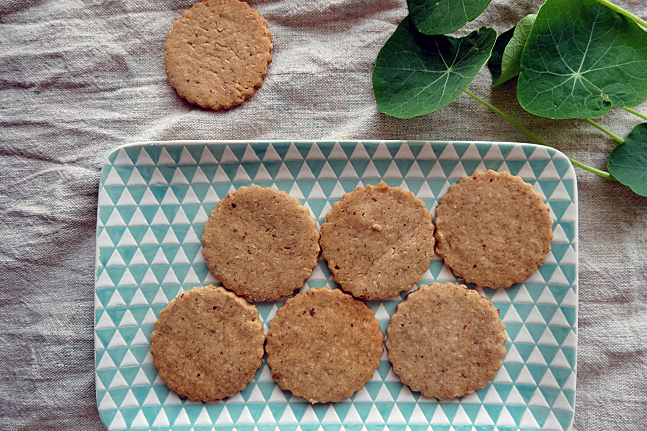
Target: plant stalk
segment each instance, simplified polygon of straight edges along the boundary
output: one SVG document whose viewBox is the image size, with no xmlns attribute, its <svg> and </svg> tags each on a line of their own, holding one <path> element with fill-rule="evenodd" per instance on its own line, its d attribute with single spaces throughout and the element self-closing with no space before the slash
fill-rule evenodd
<svg viewBox="0 0 647 431">
<path fill-rule="evenodd" d="M 544 141 L 530 130 L 526 128 L 517 121 L 497 108 L 486 101 L 477 96 L 466 89 L 464 92 L 468 95 L 486 106 L 504 118 L 516 127 L 527 136 L 535 141 L 540 144 L 544 146 L 553 147 Z"/>
<path fill-rule="evenodd" d="M 583 120 L 596 128 L 609 136 L 617 142 L 617 144 L 621 144 L 625 141 L 617 135 L 613 133 L 599 124 L 590 119 L 585 119 Z"/>
<path fill-rule="evenodd" d="M 641 113 L 633 109 L 626 107 L 624 107 L 620 108 L 630 113 L 635 115 L 644 120 L 647 121 L 647 115 Z"/>
<path fill-rule="evenodd" d="M 628 17 L 634 21 L 638 24 L 646 28 L 647 28 L 647 21 L 644 20 L 636 16 L 630 12 L 625 10 L 614 4 L 606 0 L 595 0 L 598 2 L 619 13 Z"/>
<path fill-rule="evenodd" d="M 465 93 L 495 112 L 511 123 L 527 136 L 543 146 L 553 147 L 550 145 L 510 116 L 483 99 L 477 96 L 466 89 L 464 92 Z M 609 173 L 589 166 L 567 156 L 572 164 L 604 178 L 614 179 Z"/>
</svg>

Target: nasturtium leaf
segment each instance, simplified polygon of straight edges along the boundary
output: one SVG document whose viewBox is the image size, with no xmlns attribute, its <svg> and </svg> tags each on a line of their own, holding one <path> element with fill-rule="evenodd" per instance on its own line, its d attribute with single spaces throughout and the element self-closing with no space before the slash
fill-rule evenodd
<svg viewBox="0 0 647 431">
<path fill-rule="evenodd" d="M 412 20 L 417 29 L 422 33 L 429 35 L 440 35 L 454 32 L 479 16 L 485 9 L 492 0 L 407 0 L 409 12 Z"/>
<path fill-rule="evenodd" d="M 532 114 L 555 119 L 599 117 L 609 111 L 611 106 L 624 107 L 635 106 L 647 100 L 647 34 L 632 20 L 593 0 L 547 0 L 540 10 L 530 33 L 521 58 L 521 69 L 517 85 L 517 97 L 522 107 Z"/>
<path fill-rule="evenodd" d="M 514 35 L 514 31 L 516 27 L 514 27 L 504 32 L 498 35 L 498 36 L 487 64 L 489 70 L 492 78 L 492 87 L 497 82 L 501 75 L 502 71 L 501 67 L 505 48 Z"/>
<path fill-rule="evenodd" d="M 622 144 L 618 145 L 611 153 L 607 165 L 610 174 L 623 184 L 630 187 L 634 192 L 642 196 L 647 196 L 647 123 L 641 123 L 634 128 Z"/>
<path fill-rule="evenodd" d="M 536 18 L 536 14 L 530 14 L 523 18 L 514 28 L 507 31 L 498 38 L 488 65 L 492 74 L 493 86 L 499 85 L 518 75 L 520 70 L 520 59 L 529 34 Z"/>
<path fill-rule="evenodd" d="M 407 17 L 403 20 L 378 54 L 373 71 L 373 87 L 379 111 L 398 118 L 409 118 L 426 114 L 440 109 L 452 102 L 466 89 L 488 60 L 496 39 L 496 32 L 493 28 L 484 27 L 462 38 L 455 38 L 448 36 L 428 36 L 418 32 Z"/>
</svg>

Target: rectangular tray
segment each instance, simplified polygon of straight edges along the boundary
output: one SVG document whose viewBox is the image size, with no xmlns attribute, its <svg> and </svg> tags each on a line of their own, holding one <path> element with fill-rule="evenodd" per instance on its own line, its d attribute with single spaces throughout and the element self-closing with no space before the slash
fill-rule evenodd
<svg viewBox="0 0 647 431">
<path fill-rule="evenodd" d="M 567 157 L 554 149 L 527 144 L 507 143 L 398 141 L 179 141 L 138 143 L 115 149 L 104 163 L 99 191 L 96 241 L 95 336 L 96 392 L 99 414 L 108 429 L 293 431 L 388 430 L 480 431 L 493 430 L 570 430 L 574 415 L 576 380 L 578 280 L 577 188 L 574 170 Z M 253 184 L 277 187 L 300 199 L 321 225 L 333 203 L 358 186 L 385 182 L 408 189 L 425 202 L 432 213 L 447 188 L 464 176 L 487 169 L 504 170 L 520 176 L 548 201 L 554 223 L 552 249 L 543 265 L 524 282 L 503 290 L 478 289 L 498 307 L 508 335 L 507 353 L 495 379 L 484 388 L 462 399 L 441 402 L 408 390 L 393 372 L 385 354 L 372 380 L 350 398 L 334 403 L 312 405 L 280 389 L 272 380 L 266 361 L 246 389 L 225 401 L 202 403 L 179 398 L 158 376 L 149 351 L 149 337 L 159 313 L 174 296 L 195 286 L 216 283 L 202 256 L 201 236 L 209 213 L 229 191 Z M 420 283 L 458 280 L 437 255 Z M 391 315 L 404 294 L 387 301 L 368 301 L 384 331 Z M 325 261 L 321 260 L 304 287 L 334 286 Z M 282 301 L 257 303 L 265 330 Z"/>
</svg>

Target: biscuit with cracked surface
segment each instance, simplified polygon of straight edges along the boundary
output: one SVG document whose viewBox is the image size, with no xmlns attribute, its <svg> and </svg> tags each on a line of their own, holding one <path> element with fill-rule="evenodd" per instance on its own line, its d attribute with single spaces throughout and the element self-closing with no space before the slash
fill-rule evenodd
<svg viewBox="0 0 647 431">
<path fill-rule="evenodd" d="M 388 298 L 408 289 L 421 280 L 423 275 L 428 269 L 434 254 L 434 226 L 431 215 L 423 201 L 399 187 L 391 187 L 382 182 L 375 186 L 359 187 L 343 196 L 326 216 L 325 222 L 321 227 L 321 241 L 322 255 L 327 261 L 335 280 L 343 289 L 356 297 L 370 300 Z"/>
</svg>

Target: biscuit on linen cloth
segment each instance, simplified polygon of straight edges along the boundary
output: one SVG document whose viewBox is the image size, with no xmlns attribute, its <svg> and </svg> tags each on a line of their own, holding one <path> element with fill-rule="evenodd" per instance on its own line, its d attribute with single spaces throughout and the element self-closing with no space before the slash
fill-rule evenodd
<svg viewBox="0 0 647 431">
<path fill-rule="evenodd" d="M 499 288 L 522 282 L 537 270 L 550 250 L 553 234 L 549 208 L 538 193 L 521 178 L 506 172 L 496 172 L 490 170 L 465 177 L 449 188 L 436 209 L 436 253 L 444 259 L 444 263 L 459 277 L 480 287 Z"/>
<path fill-rule="evenodd" d="M 266 344 L 267 359 L 273 378 L 280 387 L 306 399 L 312 403 L 336 402 L 362 389 L 373 376 L 380 363 L 380 358 L 383 352 L 383 337 L 378 320 L 374 316 L 372 310 L 363 302 L 340 290 L 326 288 L 311 288 L 287 300 L 271 321 Z"/>
<path fill-rule="evenodd" d="M 499 317 L 499 312 L 486 297 L 481 297 L 477 291 L 449 282 L 441 284 L 434 282 L 410 293 L 398 306 L 387 329 L 386 347 L 393 370 L 410 388 L 427 396 L 442 399 L 466 396 L 483 387 L 494 378 L 506 353 L 504 342 L 508 340 L 504 324 Z"/>
<path fill-rule="evenodd" d="M 356 297 L 370 300 L 388 298 L 408 289 L 421 280 L 423 275 L 428 269 L 434 254 L 434 228 L 431 215 L 423 201 L 399 187 L 391 187 L 382 182 L 375 186 L 359 187 L 343 196 L 326 216 L 325 222 L 321 227 L 321 241 L 322 255 L 327 261 L 335 280 L 343 289 Z"/>
<path fill-rule="evenodd" d="M 275 300 L 293 293 L 311 276 L 313 268 L 317 265 L 319 252 L 319 234 L 316 224 L 309 211 L 296 198 L 289 196 L 286 192 L 254 185 L 250 187 L 242 187 L 227 194 L 211 213 L 202 238 L 204 255 L 209 268 L 214 275 L 226 288 L 255 301 Z"/>
<path fill-rule="evenodd" d="M 160 313 L 150 337 L 154 365 L 169 388 L 176 391 L 179 396 L 201 401 L 218 400 L 232 396 L 245 388 L 261 365 L 264 352 L 264 333 L 257 308 L 224 288 L 211 285 L 204 287 L 197 287 L 174 298 Z"/>
<path fill-rule="evenodd" d="M 165 58 L 166 72 L 171 86 L 190 103 L 215 110 L 231 108 L 250 98 L 261 85 L 267 73 L 272 51 L 271 35 L 266 20 L 261 17 L 257 11 L 244 2 L 237 0 L 208 0 L 194 4 L 176 21 L 168 35 L 165 45 Z"/>
</svg>

